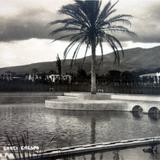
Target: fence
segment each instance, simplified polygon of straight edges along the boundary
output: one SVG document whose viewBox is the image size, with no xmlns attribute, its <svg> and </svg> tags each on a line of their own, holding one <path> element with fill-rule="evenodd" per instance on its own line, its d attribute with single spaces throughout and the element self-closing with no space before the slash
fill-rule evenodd
<svg viewBox="0 0 160 160">
<path fill-rule="evenodd" d="M 22 81 L 16 82 L 12 81 L 8 82 L 4 81 L 0 81 L 0 92 L 10 92 L 21 91 L 37 92 L 50 91 L 57 92 L 61 91 L 62 92 L 90 92 L 90 84 L 88 83 L 82 83 L 62 84 L 56 84 L 28 82 Z M 160 93 L 160 84 L 146 83 L 97 83 L 97 92 L 115 93 L 119 93 L 138 94 L 148 94 L 159 95 Z"/>
<path fill-rule="evenodd" d="M 160 93 L 160 85 L 158 84 L 156 85 L 152 84 L 138 83 L 140 84 L 124 83 L 119 84 L 117 83 L 112 83 L 107 85 L 105 84 L 100 84 L 98 85 L 98 89 L 96 89 L 104 92 L 113 93 L 119 93 L 136 94 L 144 94 L 159 95 Z"/>
<path fill-rule="evenodd" d="M 115 83 L 111 83 L 109 84 L 97 84 L 97 92 L 114 93 L 118 93 L 135 94 L 148 94 L 159 95 L 160 93 L 160 85 L 148 84 L 140 83 L 142 84 L 130 84 L 125 83 L 121 84 Z M 77 84 L 63 85 L 54 85 L 52 86 L 52 90 L 55 91 L 74 92 L 90 92 L 90 84 L 82 83 L 81 84 Z"/>
</svg>

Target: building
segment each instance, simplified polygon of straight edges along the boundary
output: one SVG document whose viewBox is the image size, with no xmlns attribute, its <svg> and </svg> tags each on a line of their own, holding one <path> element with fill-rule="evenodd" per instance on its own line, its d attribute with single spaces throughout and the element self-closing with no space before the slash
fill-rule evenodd
<svg viewBox="0 0 160 160">
<path fill-rule="evenodd" d="M 60 80 L 60 75 L 56 74 L 52 74 L 48 75 L 48 76 L 51 81 L 51 82 L 55 83 L 56 81 Z"/>
<path fill-rule="evenodd" d="M 5 73 L 1 75 L 1 78 L 2 80 L 11 81 L 13 80 L 13 73 L 8 71 L 9 72 L 5 72 Z"/>
<path fill-rule="evenodd" d="M 157 73 L 149 73 L 138 76 L 142 79 L 146 79 L 144 80 L 148 81 L 146 80 L 151 81 L 155 84 L 159 84 L 160 82 L 160 72 L 155 72 Z"/>
<path fill-rule="evenodd" d="M 71 83 L 72 79 L 72 76 L 67 74 L 59 76 L 61 75 L 58 74 L 52 74 L 48 75 L 48 76 L 52 83 L 53 82 L 54 83 L 61 80 L 68 83 Z"/>
</svg>

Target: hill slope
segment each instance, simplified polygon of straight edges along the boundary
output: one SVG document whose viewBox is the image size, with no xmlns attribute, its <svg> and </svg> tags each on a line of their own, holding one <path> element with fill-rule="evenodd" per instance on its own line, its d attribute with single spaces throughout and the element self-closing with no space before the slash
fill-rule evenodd
<svg viewBox="0 0 160 160">
<path fill-rule="evenodd" d="M 160 68 L 160 47 L 157 47 L 148 49 L 137 48 L 125 50 L 125 54 L 124 58 L 121 59 L 121 63 L 119 66 L 114 64 L 114 57 L 113 53 L 108 54 L 104 55 L 104 59 L 103 64 L 99 69 L 99 73 L 101 74 L 105 73 L 109 70 L 116 69 L 116 70 L 127 71 L 125 70 L 132 71 L 147 71 L 147 72 L 155 70 L 159 68 Z M 26 73 L 31 72 L 33 68 L 37 68 L 39 71 L 40 72 L 47 72 L 51 70 L 56 70 L 56 62 L 43 62 L 39 63 L 36 63 L 28 65 L 12 67 L 0 68 L 0 73 L 2 73 L 6 71 L 10 71 L 18 73 Z M 63 67 L 63 72 L 76 72 L 78 67 L 82 67 L 81 66 L 82 59 L 78 59 L 76 62 L 76 63 L 71 69 L 70 64 L 70 60 L 66 60 L 66 61 Z M 87 57 L 85 62 L 84 67 L 88 73 L 90 70 L 90 64 L 91 56 Z"/>
</svg>

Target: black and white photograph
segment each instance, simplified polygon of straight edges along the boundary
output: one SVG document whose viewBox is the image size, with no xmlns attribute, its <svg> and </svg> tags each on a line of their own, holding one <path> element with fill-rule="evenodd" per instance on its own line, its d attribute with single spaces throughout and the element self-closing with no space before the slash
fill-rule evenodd
<svg viewBox="0 0 160 160">
<path fill-rule="evenodd" d="M 160 0 L 0 0 L 0 160 L 160 160 Z"/>
</svg>

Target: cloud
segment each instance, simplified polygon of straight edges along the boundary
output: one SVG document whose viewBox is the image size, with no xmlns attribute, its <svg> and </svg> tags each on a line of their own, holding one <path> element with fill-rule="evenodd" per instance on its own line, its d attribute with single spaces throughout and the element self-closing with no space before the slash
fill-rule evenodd
<svg viewBox="0 0 160 160">
<path fill-rule="evenodd" d="M 0 31 L 0 39 L 1 41 L 20 40 L 28 39 L 36 37 L 37 38 L 48 38 L 49 29 L 50 28 L 46 25 L 51 21 L 52 15 L 51 13 L 41 9 L 36 10 L 24 11 L 25 12 L 21 13 L 14 17 L 6 18 L 1 18 L 0 25 L 1 30 Z"/>
<path fill-rule="evenodd" d="M 71 1 L 69 0 L 65 0 L 57 1 L 55 4 L 55 0 L 40 0 L 42 1 L 36 0 L 19 0 L 1 0 L 0 3 L 1 8 L 0 9 L 0 20 L 1 18 L 0 25 L 0 41 L 24 40 L 26 39 L 35 38 L 49 38 L 48 35 L 50 31 L 50 29 L 48 25 L 48 23 L 58 18 L 57 10 L 63 5 L 63 3 L 67 3 Z"/>
<path fill-rule="evenodd" d="M 63 5 L 73 2 L 73 0 L 62 0 L 58 1 L 52 0 L 40 0 L 42 1 L 36 0 L 20 0 L 22 1 L 16 0 L 1 0 L 0 3 L 1 6 L 0 11 L 0 19 L 1 17 L 0 26 L 0 41 L 6 41 L 23 40 L 33 38 L 45 39 L 52 38 L 48 36 L 52 28 L 50 28 L 47 24 L 52 21 L 58 18 L 63 19 L 63 16 L 57 14 L 58 9 Z M 134 17 L 132 20 L 132 28 L 129 28 L 136 32 L 138 36 L 136 37 L 131 37 L 123 35 L 118 35 L 121 41 L 126 41 L 131 40 L 137 42 L 160 42 L 160 35 L 157 33 L 160 33 L 160 24 L 159 20 L 160 16 L 160 2 L 157 0 L 129 0 L 125 1 L 121 0 L 116 7 L 119 14 L 120 13 L 124 13 L 133 15 Z M 103 1 L 103 5 L 106 3 L 106 1 Z"/>
</svg>

